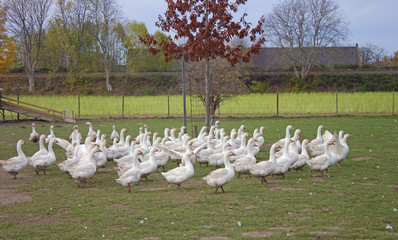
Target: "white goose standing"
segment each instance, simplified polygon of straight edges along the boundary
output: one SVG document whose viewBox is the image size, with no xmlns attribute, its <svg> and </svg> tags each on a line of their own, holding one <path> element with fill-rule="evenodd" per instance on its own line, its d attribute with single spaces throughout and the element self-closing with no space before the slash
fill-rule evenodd
<svg viewBox="0 0 398 240">
<path fill-rule="evenodd" d="M 296 171 L 300 170 L 303 171 L 302 168 L 306 165 L 306 161 L 310 160 L 309 159 L 309 156 L 306 148 L 308 147 L 306 145 L 310 142 L 308 139 L 304 139 L 302 142 L 301 152 L 299 156 L 297 161 L 293 164 L 292 165 L 290 168 L 296 170 Z"/>
<path fill-rule="evenodd" d="M 187 181 L 193 177 L 194 173 L 194 168 L 190 160 L 190 156 L 195 154 L 191 150 L 187 150 L 184 155 L 182 159 L 184 163 L 184 165 L 182 165 L 173 169 L 172 169 L 167 172 L 161 172 L 162 176 L 169 182 L 175 184 L 180 188 L 180 187 L 182 183 Z"/>
<path fill-rule="evenodd" d="M 223 193 L 225 192 L 223 188 L 224 185 L 229 183 L 230 182 L 231 182 L 235 175 L 235 172 L 233 167 L 230 162 L 229 158 L 235 154 L 231 151 L 226 151 L 224 154 L 224 163 L 225 167 L 223 168 L 218 169 L 212 172 L 202 179 L 205 180 L 208 185 L 217 188 L 215 189 L 215 193 L 216 195 L 218 190 L 220 187 Z"/>
<path fill-rule="evenodd" d="M 35 127 L 36 127 L 35 123 L 32 123 L 32 133 L 30 135 L 29 140 L 32 142 L 37 143 L 35 142 L 39 141 L 39 135 L 36 131 Z"/>
<path fill-rule="evenodd" d="M 280 146 L 275 143 L 271 146 L 270 151 L 270 155 L 269 160 L 265 161 L 262 161 L 258 163 L 249 165 L 248 168 L 251 174 L 256 177 L 261 177 L 261 182 L 262 184 L 266 184 L 268 183 L 266 179 L 266 177 L 273 174 L 277 166 L 275 154 L 275 151 L 278 146 Z"/>
<path fill-rule="evenodd" d="M 118 179 L 115 179 L 117 182 L 123 186 L 127 186 L 129 187 L 128 192 L 131 193 L 131 185 L 139 181 L 139 180 L 141 176 L 141 171 L 140 166 L 138 160 L 138 155 L 143 153 L 138 150 L 137 149 L 134 153 L 134 156 L 132 161 L 133 163 L 130 169 L 125 172 L 121 175 L 120 175 Z"/>
<path fill-rule="evenodd" d="M 58 141 L 54 138 L 52 139 L 51 139 L 48 145 L 48 153 L 37 156 L 33 158 L 32 157 L 29 159 L 31 163 L 32 166 L 34 167 L 37 174 L 38 176 L 40 172 L 40 170 L 43 170 L 43 173 L 46 174 L 46 169 L 50 166 L 55 163 L 56 159 L 55 152 L 54 154 L 53 148 L 53 144 L 57 142 Z"/>
<path fill-rule="evenodd" d="M 334 140 L 332 139 L 331 139 L 324 143 L 324 147 L 325 149 L 324 154 L 318 156 L 310 159 L 306 162 L 309 166 L 311 170 L 310 172 L 310 176 L 313 177 L 312 171 L 321 171 L 323 177 L 323 171 L 327 170 L 330 165 L 331 155 L 330 156 L 329 146 L 332 145 Z"/>
<path fill-rule="evenodd" d="M 10 158 L 7 160 L 0 160 L 0 164 L 2 165 L 3 170 L 14 176 L 15 180 L 17 175 L 23 168 L 25 168 L 28 163 L 28 161 L 25 155 L 22 150 L 22 145 L 27 143 L 23 140 L 19 140 L 17 143 L 16 147 L 18 155 L 18 156 Z"/>
</svg>

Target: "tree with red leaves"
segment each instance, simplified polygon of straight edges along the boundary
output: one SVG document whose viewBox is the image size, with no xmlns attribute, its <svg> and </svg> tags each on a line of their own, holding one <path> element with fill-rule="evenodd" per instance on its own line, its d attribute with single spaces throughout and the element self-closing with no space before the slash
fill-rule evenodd
<svg viewBox="0 0 398 240">
<path fill-rule="evenodd" d="M 205 60 L 206 64 L 205 89 L 205 104 L 206 110 L 205 125 L 209 126 L 210 113 L 209 96 L 210 77 L 209 68 L 210 59 L 214 59 L 220 57 L 225 59 L 233 66 L 240 61 L 249 62 L 252 54 L 258 52 L 261 46 L 265 41 L 263 26 L 265 20 L 262 16 L 255 27 L 251 29 L 251 23 L 245 20 L 246 13 L 241 17 L 239 21 L 233 21 L 233 13 L 237 13 L 239 5 L 244 5 L 248 0 L 237 0 L 233 1 L 225 0 L 192 0 L 188 1 L 178 0 L 165 0 L 169 6 L 163 16 L 159 15 L 159 21 L 155 24 L 165 32 L 175 32 L 174 36 L 160 42 L 156 41 L 152 35 L 147 34 L 145 39 L 140 39 L 145 43 L 149 44 L 151 52 L 155 54 L 159 52 L 159 47 L 162 49 L 167 61 L 183 58 L 186 61 L 198 61 Z M 243 39 L 249 37 L 252 44 L 248 49 L 243 50 L 242 46 L 233 46 L 229 43 L 235 38 Z M 184 44 L 179 45 L 178 41 L 184 41 Z"/>
</svg>

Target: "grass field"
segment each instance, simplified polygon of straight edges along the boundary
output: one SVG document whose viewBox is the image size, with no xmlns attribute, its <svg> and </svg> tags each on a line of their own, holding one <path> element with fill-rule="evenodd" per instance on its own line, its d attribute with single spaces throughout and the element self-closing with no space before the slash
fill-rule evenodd
<svg viewBox="0 0 398 240">
<path fill-rule="evenodd" d="M 279 104 L 277 104 L 277 94 L 256 94 L 242 95 L 221 104 L 220 110 L 216 110 L 216 115 L 222 117 L 265 117 L 278 115 L 281 116 L 323 116 L 346 115 L 392 115 L 398 102 L 393 93 L 389 92 L 368 92 L 338 93 L 322 92 L 315 93 L 280 93 L 278 97 Z M 60 111 L 67 110 L 73 110 L 76 116 L 81 119 L 111 118 L 121 118 L 122 114 L 127 118 L 163 117 L 177 117 L 183 115 L 183 105 L 182 96 L 178 95 L 162 96 L 124 96 L 124 106 L 122 96 L 80 96 L 80 106 L 78 96 L 20 96 L 20 101 L 27 102 L 36 105 Z M 195 116 L 203 114 L 204 110 L 202 103 L 194 97 L 187 96 L 187 115 L 191 117 L 191 114 Z M 7 119 L 11 119 L 11 115 L 7 113 Z M 16 113 L 12 118 L 16 119 Z"/>
<path fill-rule="evenodd" d="M 290 237 L 296 239 L 398 239 L 398 147 L 398 117 L 331 117 L 326 118 L 278 118 L 221 120 L 221 126 L 229 132 L 233 128 L 237 128 L 242 124 L 246 125 L 249 133 L 259 126 L 267 127 L 265 134 L 266 145 L 257 156 L 258 161 L 268 159 L 270 143 L 284 137 L 286 125 L 290 124 L 303 130 L 302 138 L 315 139 L 317 126 L 323 123 L 330 132 L 342 130 L 353 135 L 347 140 L 351 151 L 341 167 L 331 167 L 327 176 L 310 177 L 308 167 L 304 167 L 304 172 L 288 172 L 285 180 L 278 176 L 267 185 L 260 184 L 260 179 L 244 177 L 233 181 L 224 187 L 227 193 L 214 195 L 213 190 L 201 179 L 215 168 L 195 166 L 195 177 L 182 185 L 182 190 L 178 190 L 176 186 L 168 184 L 159 173 L 152 174 L 147 181 L 141 181 L 134 186 L 131 194 L 114 180 L 118 175 L 111 169 L 115 164 L 110 162 L 88 181 L 88 186 L 81 189 L 77 188 L 75 181 L 60 171 L 56 165 L 49 167 L 47 175 L 36 175 L 32 167 L 27 166 L 16 181 L 9 175 L 3 175 L 1 185 L 2 200 L 14 195 L 21 201 L 0 205 L 0 239 L 195 239 L 248 239 L 269 237 L 273 239 L 284 239 Z M 163 133 L 164 127 L 181 127 L 182 121 L 158 119 L 148 120 L 92 121 L 94 129 L 100 129 L 102 133 L 111 133 L 113 123 L 120 129 L 126 126 L 130 135 L 137 136 L 139 127 L 146 123 L 150 131 Z M 0 125 L 0 160 L 16 155 L 15 145 L 18 139 L 27 140 L 31 131 L 29 122 L 12 125 Z M 57 137 L 68 138 L 73 125 L 56 123 L 55 133 Z M 38 145 L 28 142 L 22 149 L 29 156 L 38 150 Z M 38 133 L 49 133 L 50 124 L 36 121 Z M 65 159 L 64 151 L 58 145 L 55 149 L 58 163 Z M 80 130 L 83 134 L 88 132 L 83 122 L 79 122 Z M 167 171 L 176 165 L 170 161 L 166 167 Z M 394 230 L 385 229 L 388 223 Z"/>
</svg>

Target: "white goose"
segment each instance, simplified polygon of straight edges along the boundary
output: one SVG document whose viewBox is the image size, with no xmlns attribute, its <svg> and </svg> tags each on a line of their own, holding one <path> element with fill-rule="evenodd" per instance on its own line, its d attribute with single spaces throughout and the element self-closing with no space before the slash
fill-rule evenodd
<svg viewBox="0 0 398 240">
<path fill-rule="evenodd" d="M 19 140 L 17 143 L 16 147 L 18 155 L 7 160 L 0 160 L 0 164 L 2 165 L 3 170 L 14 176 L 15 180 L 17 175 L 23 168 L 25 168 L 28 163 L 28 161 L 25 155 L 22 150 L 22 144 L 26 144 L 24 140 Z"/>
<path fill-rule="evenodd" d="M 45 142 L 48 143 L 49 143 L 49 142 L 52 138 L 56 138 L 55 134 L 54 133 L 54 127 L 52 124 L 50 127 L 50 135 L 47 135 L 47 138 L 45 138 Z"/>
<path fill-rule="evenodd" d="M 313 177 L 312 172 L 313 171 L 321 171 L 323 177 L 323 171 L 327 170 L 330 165 L 331 155 L 330 156 L 329 146 L 332 145 L 334 140 L 332 139 L 331 139 L 324 143 L 324 147 L 325 149 L 324 154 L 320 155 L 310 159 L 306 162 L 309 166 L 311 170 L 310 172 L 310 176 Z"/>
<path fill-rule="evenodd" d="M 29 141 L 36 143 L 35 142 L 39 141 L 39 135 L 36 131 L 35 127 L 36 127 L 35 123 L 32 123 L 32 133 L 30 134 Z"/>
<path fill-rule="evenodd" d="M 96 146 L 94 146 L 91 150 L 89 154 L 87 159 L 82 160 L 71 168 L 69 170 L 70 175 L 75 179 L 78 181 L 78 187 L 81 188 L 80 184 L 83 183 L 87 183 L 87 179 L 91 178 L 96 172 L 96 162 L 94 156 L 95 152 L 102 151 Z"/>
<path fill-rule="evenodd" d="M 125 132 L 129 131 L 125 128 L 123 128 L 120 133 L 120 138 L 118 139 L 119 141 L 117 144 L 117 146 L 121 147 L 125 145 L 125 138 L 124 136 Z"/>
<path fill-rule="evenodd" d="M 87 136 L 89 137 L 90 136 L 97 136 L 96 132 L 94 131 L 92 126 L 91 122 L 86 122 L 86 126 L 89 128 Z"/>
<path fill-rule="evenodd" d="M 32 166 L 34 167 L 37 174 L 38 176 L 41 169 L 42 171 L 43 169 L 43 173 L 46 174 L 46 168 L 47 168 L 53 164 L 55 163 L 56 159 L 55 152 L 54 154 L 53 148 L 53 144 L 57 142 L 58 141 L 54 138 L 52 139 L 51 139 L 48 145 L 48 152 L 47 154 L 43 154 L 33 157 L 29 158 L 30 161 Z"/>
<path fill-rule="evenodd" d="M 67 159 L 58 164 L 57 165 L 61 171 L 67 173 L 69 176 L 69 169 L 71 168 L 79 162 L 79 155 L 78 157 L 79 152 L 78 148 L 75 148 L 72 157 L 67 157 Z M 80 144 L 79 140 L 76 141 Z"/>
<path fill-rule="evenodd" d="M 200 167 L 202 164 L 206 164 L 208 167 L 209 161 L 209 155 L 210 157 L 213 153 L 214 155 L 214 146 L 212 142 L 210 141 L 213 139 L 209 138 L 208 137 L 206 145 L 206 149 L 204 149 L 198 152 L 197 156 L 197 160 L 199 164 Z"/>
<path fill-rule="evenodd" d="M 72 143 L 78 140 L 81 142 L 82 140 L 82 136 L 80 132 L 79 133 L 79 129 L 78 125 L 76 125 L 73 127 L 73 131 L 70 136 L 69 139 Z"/>
<path fill-rule="evenodd" d="M 39 151 L 38 151 L 32 155 L 33 156 L 27 158 L 28 160 L 28 162 L 31 166 L 31 163 L 30 158 L 34 158 L 41 155 L 45 155 L 48 154 L 48 150 L 44 147 L 44 140 L 46 137 L 46 135 L 42 134 L 39 139 Z"/>
<path fill-rule="evenodd" d="M 291 140 L 287 141 L 288 140 L 284 141 L 283 153 L 281 157 L 276 159 L 277 163 L 277 167 L 274 172 L 273 175 L 282 175 L 284 179 L 285 178 L 285 174 L 289 169 L 291 165 L 293 159 L 291 158 L 290 153 L 288 147 Z"/>
<path fill-rule="evenodd" d="M 224 160 L 225 152 L 229 151 L 227 149 L 227 148 L 232 146 L 227 142 L 226 142 L 223 147 L 223 151 L 219 153 L 215 153 L 211 155 L 208 157 L 209 161 L 209 165 L 212 166 L 217 167 L 217 168 L 223 165 L 224 164 Z"/>
<path fill-rule="evenodd" d="M 319 127 L 317 129 L 317 135 L 315 139 L 311 140 L 310 144 L 309 142 L 308 145 L 308 149 L 310 150 L 315 147 L 315 146 L 320 145 L 323 143 L 322 136 L 322 129 L 327 128 L 323 125 L 319 125 Z"/>
<path fill-rule="evenodd" d="M 307 161 L 309 160 L 309 156 L 306 148 L 307 143 L 311 142 L 307 139 L 304 139 L 302 142 L 301 152 L 299 156 L 297 161 L 289 168 L 291 169 L 304 171 L 301 168 L 305 166 Z"/>
<path fill-rule="evenodd" d="M 127 186 L 129 187 L 128 192 L 131 193 L 131 185 L 139 181 L 139 180 L 141 176 L 141 171 L 137 156 L 143 153 L 138 150 L 136 150 L 134 154 L 135 156 L 132 161 L 133 163 L 130 169 L 125 172 L 121 175 L 120 175 L 118 179 L 115 179 L 117 182 L 123 186 Z"/>
<path fill-rule="evenodd" d="M 190 160 L 190 156 L 194 155 L 193 151 L 187 150 L 184 155 L 182 159 L 184 163 L 184 165 L 182 165 L 167 172 L 161 172 L 162 176 L 169 182 L 175 184 L 176 184 L 179 189 L 182 183 L 187 181 L 193 177 L 194 173 L 194 168 Z"/>
<path fill-rule="evenodd" d="M 232 160 L 235 161 L 235 159 L 236 159 L 247 154 L 248 150 L 247 147 L 248 149 L 246 142 L 246 138 L 250 135 L 247 133 L 242 133 L 240 136 L 240 147 L 236 149 L 232 150 L 236 157 L 233 157 Z"/>
<path fill-rule="evenodd" d="M 256 177 L 261 177 L 261 182 L 262 184 L 266 184 L 268 183 L 266 179 L 266 177 L 273 174 L 276 169 L 277 166 L 275 154 L 276 147 L 280 146 L 275 143 L 271 146 L 270 151 L 270 155 L 269 160 L 260 162 L 255 164 L 249 164 L 248 168 L 251 174 Z"/>
<path fill-rule="evenodd" d="M 141 173 L 141 178 L 145 178 L 147 181 L 147 179 L 149 175 L 157 170 L 157 162 L 153 154 L 159 150 L 156 148 L 152 148 L 149 153 L 149 160 L 141 163 L 140 165 Z"/>
<path fill-rule="evenodd" d="M 281 146 L 285 146 L 285 141 L 286 141 L 290 142 L 291 138 L 290 130 L 295 128 L 291 125 L 289 125 L 286 127 L 286 131 L 285 138 L 278 140 L 276 143 Z"/>
<path fill-rule="evenodd" d="M 346 158 L 349 152 L 349 147 L 347 143 L 347 138 L 353 136 L 350 134 L 345 134 L 343 138 L 340 141 L 340 145 L 341 145 L 336 151 L 338 158 L 338 165 L 341 166 L 341 162 Z"/>
<path fill-rule="evenodd" d="M 247 173 L 249 172 L 248 166 L 251 164 L 255 164 L 257 160 L 253 152 L 254 139 L 252 138 L 250 139 L 249 140 L 247 146 L 247 154 L 243 156 L 238 156 L 238 157 L 232 164 L 236 173 L 238 173 L 238 178 L 240 178 L 240 174 Z"/>
<path fill-rule="evenodd" d="M 119 139 L 120 138 L 118 132 L 116 131 L 116 127 L 117 126 L 113 125 L 113 130 L 110 137 L 111 141 L 114 141 L 112 140 L 116 138 Z"/>
<path fill-rule="evenodd" d="M 99 143 L 99 148 L 101 151 L 94 154 L 95 160 L 96 160 L 97 172 L 99 167 L 103 167 L 106 163 L 107 161 L 106 150 L 107 152 L 106 146 L 106 142 L 105 140 Z"/>
<path fill-rule="evenodd" d="M 119 177 L 121 176 L 133 166 L 135 160 L 136 158 L 139 163 L 139 157 L 142 156 L 143 156 L 143 154 L 140 150 L 136 149 L 131 151 L 133 152 L 132 153 L 126 156 L 125 156 L 121 159 L 118 160 L 122 160 L 123 158 L 123 162 L 118 162 L 118 167 L 113 168 L 117 171 Z M 114 160 L 117 161 L 117 159 Z"/>
<path fill-rule="evenodd" d="M 231 182 L 235 175 L 235 172 L 233 167 L 230 162 L 229 158 L 235 154 L 231 151 L 226 151 L 223 158 L 225 167 L 220 169 L 218 169 L 212 172 L 202 179 L 205 180 L 208 185 L 216 188 L 214 193 L 218 193 L 217 192 L 220 187 L 223 193 L 225 192 L 223 188 L 224 185 L 230 182 Z"/>
</svg>

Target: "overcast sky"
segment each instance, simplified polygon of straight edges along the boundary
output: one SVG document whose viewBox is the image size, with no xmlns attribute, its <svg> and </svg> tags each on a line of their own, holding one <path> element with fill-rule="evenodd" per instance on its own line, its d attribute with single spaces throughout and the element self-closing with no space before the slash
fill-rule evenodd
<svg viewBox="0 0 398 240">
<path fill-rule="evenodd" d="M 335 0 L 340 6 L 344 13 L 346 20 L 349 24 L 350 34 L 350 39 L 347 45 L 354 46 L 357 42 L 360 47 L 367 43 L 371 43 L 386 50 L 387 55 L 391 55 L 398 50 L 398 17 L 397 19 L 398 0 Z M 118 0 L 122 8 L 124 17 L 128 20 L 136 20 L 145 23 L 147 28 L 150 33 L 154 33 L 158 28 L 154 25 L 158 18 L 159 14 L 163 15 L 167 7 L 165 0 Z M 254 24 L 256 23 L 260 16 L 270 13 L 273 5 L 281 0 L 248 0 L 247 3 L 239 8 L 240 12 L 246 11 L 248 15 L 246 19 Z"/>
</svg>

